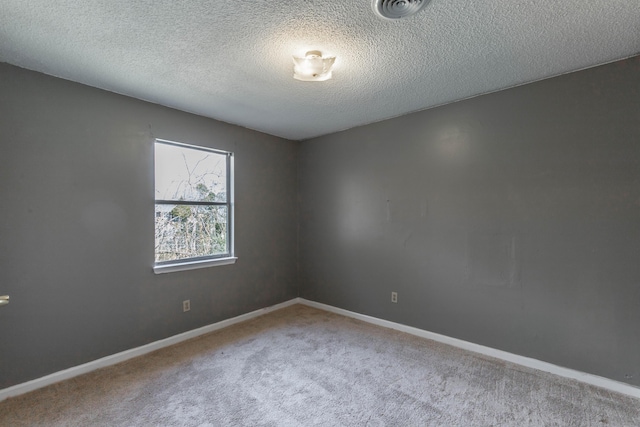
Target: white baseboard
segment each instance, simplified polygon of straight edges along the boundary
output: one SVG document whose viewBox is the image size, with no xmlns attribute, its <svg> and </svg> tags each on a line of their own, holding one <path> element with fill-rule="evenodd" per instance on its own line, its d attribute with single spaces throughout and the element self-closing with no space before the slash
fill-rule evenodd
<svg viewBox="0 0 640 427">
<path fill-rule="evenodd" d="M 54 383 L 75 377 L 91 371 L 116 364 L 181 342 L 214 331 L 299 303 L 312 307 L 364 321 L 376 325 L 396 330 L 456 347 L 560 376 L 573 379 L 588 384 L 600 387 L 636 398 L 640 398 L 640 388 L 599 376 L 582 372 L 523 356 L 412 327 L 362 314 L 357 313 L 301 298 L 295 298 L 276 305 L 261 309 L 154 342 L 61 371 L 30 381 L 0 390 L 0 401 L 38 389 Z"/>
<path fill-rule="evenodd" d="M 173 336 L 138 347 L 108 356 L 80 365 L 33 380 L 0 390 L 0 401 L 16 396 L 68 379 L 102 368 L 116 364 L 196 337 L 239 323 L 300 302 L 298 298 L 294 299 L 272 306 L 258 310 Z"/>
<path fill-rule="evenodd" d="M 636 398 L 640 398 L 640 389 L 631 385 L 595 375 L 559 366 L 546 362 L 473 343 L 397 323 L 357 313 L 301 298 L 297 298 L 299 303 L 323 310 L 346 316 L 380 326 L 396 330 L 420 337 L 432 340 L 477 353 L 553 374 L 610 390 Z"/>
</svg>

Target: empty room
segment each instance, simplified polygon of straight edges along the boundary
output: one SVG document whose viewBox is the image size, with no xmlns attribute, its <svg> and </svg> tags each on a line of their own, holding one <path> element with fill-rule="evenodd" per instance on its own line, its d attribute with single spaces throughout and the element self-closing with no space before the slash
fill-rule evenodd
<svg viewBox="0 0 640 427">
<path fill-rule="evenodd" d="M 637 0 L 604 1 L 406 0 L 300 1 L 0 0 L 0 426 L 640 426 L 640 6 Z"/>
</svg>

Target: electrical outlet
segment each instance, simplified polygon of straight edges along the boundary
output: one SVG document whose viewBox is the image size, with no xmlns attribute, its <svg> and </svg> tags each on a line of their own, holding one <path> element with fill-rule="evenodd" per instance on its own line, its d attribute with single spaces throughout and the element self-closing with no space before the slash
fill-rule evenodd
<svg viewBox="0 0 640 427">
<path fill-rule="evenodd" d="M 398 293 L 396 292 L 391 292 L 391 302 L 393 303 L 397 303 L 398 301 Z"/>
<path fill-rule="evenodd" d="M 190 310 L 190 300 L 184 300 L 182 304 L 183 304 L 183 312 L 191 311 Z"/>
</svg>

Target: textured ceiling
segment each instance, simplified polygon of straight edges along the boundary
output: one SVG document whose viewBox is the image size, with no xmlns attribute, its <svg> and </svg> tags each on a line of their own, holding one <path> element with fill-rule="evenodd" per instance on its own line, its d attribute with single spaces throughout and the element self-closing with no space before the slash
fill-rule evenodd
<svg viewBox="0 0 640 427">
<path fill-rule="evenodd" d="M 433 0 L 418 14 L 400 21 L 383 20 L 372 12 L 371 0 L 220 1 L 208 0 L 0 0 L 0 61 L 295 140 L 305 139 L 630 56 L 640 53 L 640 0 Z M 324 82 L 304 82 L 292 79 L 292 54 L 302 55 L 308 50 L 318 50 L 337 57 L 332 80 Z"/>
</svg>

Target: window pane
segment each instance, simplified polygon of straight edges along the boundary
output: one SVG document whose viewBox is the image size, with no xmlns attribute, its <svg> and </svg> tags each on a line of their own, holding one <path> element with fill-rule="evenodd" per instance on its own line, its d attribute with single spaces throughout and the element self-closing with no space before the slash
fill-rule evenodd
<svg viewBox="0 0 640 427">
<path fill-rule="evenodd" d="M 228 254 L 227 243 L 227 206 L 204 206 L 156 204 L 155 211 L 155 261 L 158 262 Z"/>
<path fill-rule="evenodd" d="M 227 168 L 226 155 L 212 152 L 160 143 L 155 143 L 155 199 L 162 200 L 209 201 L 226 202 L 227 194 L 226 182 L 227 174 Z"/>
</svg>

